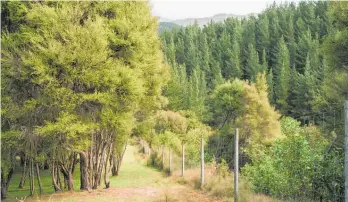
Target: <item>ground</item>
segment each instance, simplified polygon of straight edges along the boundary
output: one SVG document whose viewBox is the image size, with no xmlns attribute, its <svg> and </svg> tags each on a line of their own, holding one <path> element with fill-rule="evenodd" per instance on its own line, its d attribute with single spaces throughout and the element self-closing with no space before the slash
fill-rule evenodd
<svg viewBox="0 0 348 202">
<path fill-rule="evenodd" d="M 224 201 L 205 194 L 199 190 L 183 185 L 178 184 L 175 179 L 166 176 L 158 170 L 147 166 L 137 158 L 137 149 L 133 146 L 128 146 L 123 161 L 119 176 L 110 178 L 112 188 L 95 190 L 90 192 L 82 192 L 78 191 L 72 192 L 52 193 L 53 189 L 50 185 L 49 173 L 42 172 L 45 195 L 26 199 L 25 201 L 62 201 L 66 202 L 93 201 L 153 201 L 198 201 L 202 202 L 209 201 Z M 14 178 L 9 191 L 9 198 L 5 201 L 21 201 L 28 192 L 28 183 L 24 189 L 19 189 L 17 188 L 20 176 L 20 171 Z M 76 191 L 79 188 L 78 175 L 76 175 L 74 184 Z"/>
<path fill-rule="evenodd" d="M 143 157 L 138 151 L 138 147 L 129 145 L 126 151 L 119 175 L 115 177 L 110 178 L 111 187 L 108 189 L 101 188 L 97 190 L 79 192 L 79 168 L 76 168 L 74 175 L 74 182 L 75 192 L 69 192 L 53 193 L 53 189 L 51 185 L 51 179 L 49 171 L 45 170 L 41 172 L 41 178 L 44 190 L 43 196 L 25 197 L 29 192 L 29 184 L 28 179 L 23 189 L 17 189 L 21 175 L 21 170 L 19 167 L 16 171 L 9 189 L 8 198 L 4 201 L 26 201 L 31 202 L 35 201 L 74 202 L 107 202 L 111 201 L 128 202 L 133 201 L 137 202 L 150 201 L 155 202 L 166 201 L 170 201 L 174 202 L 179 201 L 196 201 L 203 202 L 234 201 L 230 198 L 222 198 L 214 197 L 210 194 L 205 193 L 199 189 L 195 189 L 199 183 L 199 168 L 193 169 L 188 169 L 185 173 L 185 181 L 180 176 L 180 170 L 177 168 L 172 177 L 168 177 L 165 173 L 155 168 L 147 166 Z M 280 202 L 263 195 L 251 194 L 247 201 L 258 202 Z M 180 158 L 174 158 L 175 167 L 180 167 Z M 206 179 L 213 177 L 209 171 L 209 168 L 206 168 Z M 38 185 L 35 185 L 38 194 Z M 232 181 L 230 186 L 233 186 Z"/>
</svg>

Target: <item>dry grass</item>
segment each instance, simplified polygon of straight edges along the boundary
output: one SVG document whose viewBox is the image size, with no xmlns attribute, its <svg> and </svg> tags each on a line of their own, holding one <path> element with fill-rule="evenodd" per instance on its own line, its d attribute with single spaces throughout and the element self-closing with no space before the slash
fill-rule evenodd
<svg viewBox="0 0 348 202">
<path fill-rule="evenodd" d="M 218 198 L 223 201 L 233 201 L 234 194 L 234 190 L 233 186 L 234 182 L 234 179 L 232 175 L 228 175 L 224 177 L 219 176 L 218 174 L 211 165 L 205 165 L 205 184 L 201 190 L 206 193 L 213 197 Z M 246 202 L 246 201 L 255 202 L 279 202 L 279 200 L 276 200 L 264 195 L 260 194 L 254 194 L 251 190 L 251 185 L 243 179 L 241 179 L 239 185 L 239 201 Z M 174 172 L 172 177 L 177 183 L 185 185 L 192 187 L 196 189 L 200 189 L 200 168 L 196 168 L 192 169 L 189 169 L 185 171 L 184 177 L 181 177 L 181 171 Z"/>
</svg>

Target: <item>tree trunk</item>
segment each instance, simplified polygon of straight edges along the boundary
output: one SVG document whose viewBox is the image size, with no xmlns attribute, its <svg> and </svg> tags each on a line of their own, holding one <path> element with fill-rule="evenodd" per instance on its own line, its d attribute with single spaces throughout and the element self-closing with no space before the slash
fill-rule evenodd
<svg viewBox="0 0 348 202">
<path fill-rule="evenodd" d="M 112 144 L 109 147 L 109 151 L 106 157 L 105 162 L 104 178 L 105 187 L 106 189 L 110 187 L 110 182 L 109 177 L 111 168 L 113 164 L 111 161 L 109 164 L 110 155 L 111 157 L 113 147 Z M 110 166 L 107 165 L 110 164 Z"/>
<path fill-rule="evenodd" d="M 50 169 L 49 168 L 49 164 L 47 160 L 45 160 L 44 163 L 43 169 L 46 170 Z"/>
<path fill-rule="evenodd" d="M 90 190 L 90 183 L 88 170 L 89 164 L 88 159 L 88 153 L 86 152 L 81 152 L 80 155 L 80 186 L 80 190 Z"/>
<path fill-rule="evenodd" d="M 14 170 L 15 169 L 11 168 L 7 176 L 7 177 L 3 175 L 3 172 L 1 172 L 1 199 L 3 199 L 7 198 L 8 188 L 13 175 Z"/>
<path fill-rule="evenodd" d="M 30 194 L 28 195 L 33 196 L 35 194 L 35 190 L 34 177 L 34 169 L 33 160 L 34 159 L 30 158 L 29 169 L 30 185 Z"/>
<path fill-rule="evenodd" d="M 28 158 L 24 157 L 23 168 L 22 175 L 18 188 L 23 188 L 23 186 L 24 186 L 27 174 L 27 159 Z"/>
<path fill-rule="evenodd" d="M 24 152 L 20 152 L 19 157 L 20 155 L 20 166 L 24 166 L 24 164 L 27 158 Z"/>
<path fill-rule="evenodd" d="M 59 172 L 56 168 L 54 164 L 55 163 L 52 163 L 51 168 L 52 184 L 53 187 L 55 192 L 61 191 L 61 190 L 58 185 L 57 180 L 56 170 Z"/>
<path fill-rule="evenodd" d="M 112 162 L 112 166 L 111 173 L 112 171 L 112 176 L 116 176 L 118 175 L 117 164 L 117 159 L 115 154 L 113 154 L 110 159 L 110 161 Z"/>
<path fill-rule="evenodd" d="M 116 166 L 117 166 L 116 175 L 118 175 L 118 173 L 119 173 L 122 161 L 127 148 L 127 145 L 129 144 L 126 144 L 124 149 L 123 152 L 117 155 L 118 157 L 117 163 Z"/>
<path fill-rule="evenodd" d="M 72 191 L 74 190 L 73 181 L 73 175 L 71 170 L 67 170 L 66 168 L 62 167 L 61 171 L 62 171 L 63 176 L 64 174 L 64 180 L 66 185 L 68 189 L 68 191 Z"/>
<path fill-rule="evenodd" d="M 42 185 L 41 182 L 40 175 L 39 166 L 37 162 L 36 164 L 36 170 L 38 183 L 40 191 L 40 195 L 42 195 L 43 191 Z"/>
<path fill-rule="evenodd" d="M 67 186 L 68 184 L 68 189 L 69 191 L 73 191 L 74 190 L 73 181 L 73 175 L 71 171 L 69 171 L 68 174 L 68 182 Z"/>
<path fill-rule="evenodd" d="M 110 160 L 110 154 L 111 150 L 114 140 L 114 135 L 112 135 L 110 131 L 104 130 L 102 130 L 92 135 L 92 143 L 90 148 L 89 161 L 90 169 L 89 167 L 90 174 L 90 182 L 92 189 L 97 189 L 99 185 L 100 187 L 101 182 L 105 176 L 102 175 L 105 170 L 106 164 L 108 164 Z M 110 167 L 106 170 L 110 169 L 111 165 Z"/>
<path fill-rule="evenodd" d="M 68 184 L 68 177 L 64 174 L 63 173 L 64 185 L 64 189 L 66 189 Z"/>
<path fill-rule="evenodd" d="M 59 183 L 60 190 L 63 190 L 63 185 L 61 181 L 60 170 L 58 166 L 56 168 L 57 179 L 58 185 Z"/>
</svg>

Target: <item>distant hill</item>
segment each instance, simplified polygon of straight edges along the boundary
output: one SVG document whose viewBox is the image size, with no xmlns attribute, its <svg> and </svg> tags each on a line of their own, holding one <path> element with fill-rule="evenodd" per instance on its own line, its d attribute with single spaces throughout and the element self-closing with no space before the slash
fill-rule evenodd
<svg viewBox="0 0 348 202">
<path fill-rule="evenodd" d="M 159 30 L 158 30 L 160 33 L 164 31 L 165 30 L 171 30 L 171 29 L 180 27 L 181 26 L 172 22 L 160 22 L 159 25 Z"/>
<path fill-rule="evenodd" d="M 230 17 L 239 18 L 239 19 L 246 18 L 254 14 L 245 15 L 241 15 L 227 14 L 221 13 L 223 14 L 218 14 L 211 17 L 197 18 L 188 18 L 184 19 L 172 20 L 160 17 L 160 22 L 167 22 L 174 23 L 178 25 L 185 26 L 192 24 L 194 24 L 195 20 L 199 24 L 197 25 L 202 26 L 209 23 L 211 21 L 217 22 L 221 22 Z"/>
</svg>

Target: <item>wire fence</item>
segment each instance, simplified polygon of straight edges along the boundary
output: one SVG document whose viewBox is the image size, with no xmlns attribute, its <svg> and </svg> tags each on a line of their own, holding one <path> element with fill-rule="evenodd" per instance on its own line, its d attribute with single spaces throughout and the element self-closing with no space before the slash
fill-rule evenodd
<svg viewBox="0 0 348 202">
<path fill-rule="evenodd" d="M 241 148 L 238 156 L 240 168 L 238 169 L 241 176 L 240 181 L 245 181 L 238 186 L 242 191 L 238 194 L 241 201 L 246 200 L 251 201 L 250 196 L 244 196 L 249 194 L 247 189 L 253 190 L 256 193 L 261 193 L 283 201 L 344 201 L 344 177 L 343 173 L 344 163 L 344 126 L 343 107 L 330 110 L 324 110 L 315 114 L 307 114 L 301 117 L 302 126 L 316 125 L 328 142 L 322 147 L 315 145 L 317 140 L 312 136 L 304 134 L 303 137 L 295 137 L 286 141 L 281 142 L 278 146 L 272 146 L 273 149 L 266 150 L 270 152 L 257 162 L 252 162 Z M 202 161 L 200 157 L 201 151 L 200 144 L 196 144 L 191 148 L 185 145 L 184 158 L 184 167 L 183 165 L 183 151 L 176 151 L 164 146 L 156 147 L 148 150 L 149 159 L 148 164 L 155 166 L 164 170 L 168 175 L 172 175 L 186 181 L 193 180 L 192 185 L 199 189 L 200 187 L 211 192 L 218 183 L 223 196 L 234 197 L 234 193 L 233 172 L 235 168 L 234 150 L 235 132 L 226 134 L 214 135 L 205 140 L 203 155 L 204 153 L 204 182 L 201 175 L 202 170 L 200 166 Z M 227 173 L 224 174 L 224 167 L 227 167 Z M 334 134 L 334 138 L 329 136 Z M 185 172 L 181 171 L 184 168 Z"/>
</svg>

